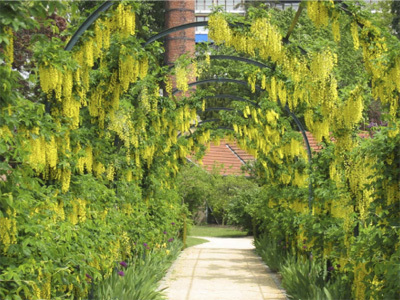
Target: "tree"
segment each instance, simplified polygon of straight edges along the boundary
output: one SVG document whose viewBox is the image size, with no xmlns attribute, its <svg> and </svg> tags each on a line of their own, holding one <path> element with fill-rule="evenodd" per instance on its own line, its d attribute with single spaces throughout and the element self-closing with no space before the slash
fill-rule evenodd
<svg viewBox="0 0 400 300">
<path fill-rule="evenodd" d="M 398 1 L 392 1 L 391 7 L 391 11 L 393 15 L 392 26 L 396 36 L 400 39 L 400 2 Z"/>
</svg>

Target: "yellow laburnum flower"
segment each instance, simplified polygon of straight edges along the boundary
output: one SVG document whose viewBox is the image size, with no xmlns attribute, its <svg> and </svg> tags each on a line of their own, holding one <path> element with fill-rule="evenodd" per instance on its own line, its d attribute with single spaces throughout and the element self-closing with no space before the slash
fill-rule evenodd
<svg viewBox="0 0 400 300">
<path fill-rule="evenodd" d="M 4 31 L 6 34 L 9 42 L 8 45 L 5 46 L 4 51 L 5 57 L 6 55 L 7 64 L 11 67 L 12 64 L 14 60 L 14 37 L 12 29 L 10 27 L 6 27 L 5 26 Z"/>
</svg>

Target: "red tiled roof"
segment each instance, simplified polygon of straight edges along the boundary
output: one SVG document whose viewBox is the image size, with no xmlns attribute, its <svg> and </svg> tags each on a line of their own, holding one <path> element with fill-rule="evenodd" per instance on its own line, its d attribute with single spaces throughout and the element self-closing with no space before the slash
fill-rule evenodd
<svg viewBox="0 0 400 300">
<path fill-rule="evenodd" d="M 242 171 L 241 167 L 245 164 L 244 163 L 254 159 L 254 157 L 238 147 L 236 142 L 230 142 L 222 139 L 219 146 L 217 146 L 212 143 L 210 145 L 210 149 L 207 151 L 202 160 L 202 167 L 208 171 L 212 173 L 213 167 L 220 168 L 219 174 L 223 175 L 250 175 L 247 173 Z"/>
<path fill-rule="evenodd" d="M 322 148 L 322 146 L 318 144 L 317 140 L 314 137 L 311 133 L 307 131 L 306 134 L 311 150 L 316 152 L 320 152 Z"/>
<path fill-rule="evenodd" d="M 254 157 L 243 150 L 239 147 L 236 141 L 232 141 L 232 142 L 222 139 L 219 146 L 217 146 L 212 143 L 210 145 L 210 149 L 207 151 L 202 160 L 202 167 L 211 173 L 214 167 L 220 168 L 219 174 L 223 175 L 250 175 L 246 172 L 243 172 L 241 168 L 244 164 L 250 161 L 254 161 Z M 312 151 L 319 152 L 321 151 L 322 147 L 313 136 L 310 132 L 306 132 L 307 137 Z M 370 133 L 366 132 L 360 132 L 358 135 L 362 138 L 368 138 Z M 196 161 L 190 156 L 189 159 L 201 165 L 201 163 Z M 305 143 L 304 146 L 306 148 Z"/>
<path fill-rule="evenodd" d="M 321 144 L 319 144 L 310 132 L 306 132 L 307 137 L 310 145 L 311 150 L 316 152 L 320 152 L 322 148 Z M 371 137 L 369 132 L 365 131 L 361 131 L 356 134 L 361 138 L 369 138 Z M 332 136 L 331 135 L 330 139 L 333 143 L 334 142 L 337 140 Z"/>
</svg>

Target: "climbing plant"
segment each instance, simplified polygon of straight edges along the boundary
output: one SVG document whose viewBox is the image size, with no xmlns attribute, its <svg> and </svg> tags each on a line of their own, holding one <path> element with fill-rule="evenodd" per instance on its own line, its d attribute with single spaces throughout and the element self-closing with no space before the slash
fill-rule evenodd
<svg viewBox="0 0 400 300">
<path fill-rule="evenodd" d="M 5 2 L 1 4 L 0 63 L 1 102 L 0 135 L 0 246 L 1 256 L 0 295 L 5 298 L 87 298 L 92 284 L 110 276 L 115 262 L 144 254 L 151 248 L 162 252 L 160 245 L 177 236 L 183 221 L 181 200 L 175 188 L 175 177 L 189 154 L 195 155 L 201 165 L 201 156 L 212 140 L 216 143 L 227 135 L 257 159 L 253 172 L 263 187 L 265 197 L 258 196 L 247 210 L 253 218 L 253 224 L 273 238 L 281 240 L 299 256 L 312 256 L 323 261 L 326 269 L 332 272 L 332 267 L 351 284 L 354 299 L 393 297 L 398 289 L 396 265 L 398 261 L 399 171 L 399 92 L 400 64 L 397 39 L 371 22 L 372 18 L 355 4 L 324 1 L 303 2 L 298 13 L 303 14 L 315 36 L 331 34 L 332 43 L 314 45 L 314 38 L 302 43 L 291 37 L 271 10 L 252 10 L 242 19 L 216 11 L 209 19 L 209 35 L 216 47 L 263 62 L 268 68 L 246 67 L 245 81 L 248 86 L 234 89 L 253 102 L 232 101 L 232 110 L 221 111 L 214 122 L 200 122 L 208 107 L 206 99 L 213 91 L 209 88 L 190 93 L 190 79 L 201 76 L 202 71 L 211 68 L 209 54 L 205 53 L 203 62 L 182 57 L 171 70 L 160 65 L 161 45 L 157 42 L 145 44 L 145 24 L 138 30 L 138 13 L 146 10 L 140 2 L 124 2 L 116 4 L 87 30 L 72 49 L 66 51 L 64 42 L 56 37 L 49 42 L 39 42 L 34 45 L 32 85 L 41 88 L 28 98 L 17 89 L 20 74 L 13 69 L 13 42 L 17 32 L 23 28 L 38 26 L 39 21 L 52 12 L 63 13 L 69 5 L 52 1 L 36 4 L 29 2 Z M 347 84 L 342 72 L 337 71 L 342 38 L 348 42 L 351 34 L 354 57 L 362 57 L 363 67 L 351 84 Z M 371 98 L 380 102 L 386 127 L 371 129 L 371 138 L 363 141 L 357 137 L 364 110 Z M 325 147 L 311 160 L 304 149 L 301 135 L 292 123 L 293 112 L 300 115 L 307 128 Z M 164 96 L 160 96 L 160 86 L 165 86 Z M 170 75 L 177 77 L 175 87 Z M 295 16 L 291 24 L 296 27 Z"/>
</svg>

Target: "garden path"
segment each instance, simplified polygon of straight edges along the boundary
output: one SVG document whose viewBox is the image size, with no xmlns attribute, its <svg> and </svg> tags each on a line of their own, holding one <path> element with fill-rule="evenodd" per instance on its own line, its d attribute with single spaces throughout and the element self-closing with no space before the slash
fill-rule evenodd
<svg viewBox="0 0 400 300">
<path fill-rule="evenodd" d="M 253 237 L 228 238 L 200 237 L 209 240 L 209 242 L 185 249 L 171 267 L 167 275 L 163 280 L 161 284 L 161 288 L 166 288 L 165 294 L 169 300 L 237 300 L 286 299 L 284 291 L 279 288 L 276 277 L 255 253 L 253 243 Z"/>
</svg>

